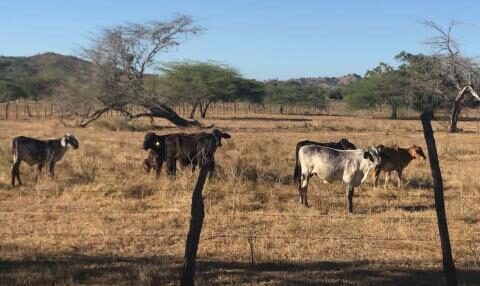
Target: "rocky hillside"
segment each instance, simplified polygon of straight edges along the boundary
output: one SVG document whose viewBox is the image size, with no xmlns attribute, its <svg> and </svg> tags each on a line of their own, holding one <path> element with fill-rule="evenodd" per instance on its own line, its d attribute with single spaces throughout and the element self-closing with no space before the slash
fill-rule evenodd
<svg viewBox="0 0 480 286">
<path fill-rule="evenodd" d="M 354 74 L 348 74 L 343 76 L 337 77 L 315 77 L 301 78 L 291 79 L 291 80 L 299 83 L 305 86 L 314 86 L 332 88 L 344 86 L 348 85 L 357 81 L 361 79 L 361 76 Z"/>
</svg>

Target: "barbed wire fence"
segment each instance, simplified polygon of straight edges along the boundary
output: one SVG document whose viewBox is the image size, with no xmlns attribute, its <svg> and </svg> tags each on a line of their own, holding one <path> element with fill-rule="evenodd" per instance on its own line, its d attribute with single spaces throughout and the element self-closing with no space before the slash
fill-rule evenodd
<svg viewBox="0 0 480 286">
<path fill-rule="evenodd" d="M 439 240 L 435 230 L 436 216 L 407 216 L 374 217 L 368 214 L 343 215 L 335 214 L 304 214 L 289 212 L 244 212 L 238 211 L 229 213 L 214 211 L 206 211 L 205 231 L 201 234 L 201 241 L 222 241 L 227 242 L 233 239 L 248 241 L 270 241 L 274 240 L 283 244 L 287 244 L 292 241 L 306 241 L 310 242 L 327 241 L 340 241 L 351 244 L 357 243 L 368 244 L 382 243 L 382 250 L 398 251 L 398 248 L 389 247 L 387 243 L 396 242 L 409 244 L 422 243 L 422 248 L 427 244 L 433 248 L 439 248 Z M 238 228 L 234 232 L 222 233 L 216 233 L 208 230 L 209 221 L 217 217 L 225 217 L 238 218 L 244 220 L 257 217 L 270 218 L 281 221 L 287 218 L 298 219 L 348 220 L 355 221 L 371 219 L 396 223 L 432 223 L 432 237 L 413 237 L 403 238 L 387 236 L 370 235 L 366 236 L 354 235 L 347 236 L 343 235 L 284 235 L 264 234 Z M 113 210 L 100 210 L 51 204 L 49 205 L 41 205 L 41 209 L 35 210 L 18 210 L 3 206 L 0 210 L 0 222 L 13 221 L 24 215 L 30 217 L 38 215 L 55 214 L 64 214 L 58 220 L 68 219 L 66 215 L 113 215 L 126 216 L 152 214 L 165 214 L 179 216 L 188 219 L 187 213 L 177 210 L 166 210 L 158 209 L 152 210 L 152 208 L 161 208 L 157 205 L 148 205 L 148 210 L 131 209 Z M 19 229 L 16 231 L 0 232 L 0 237 L 13 239 L 21 237 L 97 237 L 117 239 L 141 237 L 142 238 L 166 238 L 184 241 L 186 235 L 176 234 L 169 234 L 164 231 L 156 231 L 136 233 L 114 233 L 102 232 L 98 233 L 78 232 L 50 232 L 39 229 L 32 229 L 28 231 Z M 414 261 L 410 262 L 372 261 L 372 263 L 380 263 L 388 265 L 395 265 L 406 263 L 427 267 L 441 267 L 441 261 L 439 260 L 434 263 L 419 263 Z M 235 192 L 227 192 L 223 191 L 221 195 L 256 195 L 289 196 L 285 194 L 281 194 L 273 192 L 259 192 L 255 191 Z M 457 238 L 450 240 L 455 244 L 467 244 L 474 245 L 476 249 L 480 244 L 480 239 L 462 238 Z M 480 197 L 451 195 L 446 197 L 446 202 L 453 200 L 460 200 L 466 202 L 476 202 Z M 459 217 L 449 217 L 448 221 L 454 222 L 451 226 L 453 230 L 456 226 L 455 222 L 466 222 L 473 218 Z M 407 198 L 432 199 L 434 195 L 403 195 L 396 197 Z M 332 198 L 345 199 L 343 195 L 317 195 L 321 199 Z M 480 267 L 477 261 L 467 265 L 459 265 L 463 267 Z M 480 231 L 474 233 L 474 237 L 480 237 Z M 189 189 L 180 189 L 180 191 L 192 191 Z M 475 228 L 476 221 L 470 227 Z M 367 196 L 371 198 L 379 198 L 374 196 Z M 254 257 L 250 258 L 255 261 Z"/>
<path fill-rule="evenodd" d="M 211 104 L 207 114 L 207 118 L 225 115 L 232 116 L 239 116 L 260 114 L 283 115 L 343 115 L 350 116 L 354 113 L 359 113 L 351 111 L 343 102 L 331 102 L 325 107 L 319 107 L 308 105 L 297 105 L 268 103 L 262 104 L 243 102 L 215 102 Z M 56 119 L 63 118 L 67 113 L 59 103 L 43 101 L 17 100 L 8 102 L 0 102 L 0 120 L 48 119 Z M 170 104 L 171 108 L 182 117 L 189 117 L 192 106 L 186 103 Z M 477 109 L 473 108 L 463 108 L 460 116 L 464 120 L 480 120 L 480 115 Z M 380 118 L 388 118 L 388 111 L 385 107 L 378 110 L 368 111 L 368 115 Z M 143 107 L 137 106 L 129 106 L 128 110 L 133 114 L 141 113 L 146 111 Z M 411 118 L 419 116 L 418 112 L 411 110 L 403 110 L 404 116 Z M 105 118 L 119 117 L 121 113 L 111 110 L 104 114 Z M 440 117 L 449 115 L 449 110 L 440 110 L 437 112 Z"/>
</svg>

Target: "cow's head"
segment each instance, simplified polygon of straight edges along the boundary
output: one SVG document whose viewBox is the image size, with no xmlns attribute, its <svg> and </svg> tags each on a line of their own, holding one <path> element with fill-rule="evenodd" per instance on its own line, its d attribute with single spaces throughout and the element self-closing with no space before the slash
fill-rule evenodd
<svg viewBox="0 0 480 286">
<path fill-rule="evenodd" d="M 355 145 L 347 140 L 348 139 L 342 138 L 338 143 L 341 145 L 343 150 L 353 150 L 357 149 Z"/>
<path fill-rule="evenodd" d="M 79 147 L 79 143 L 78 141 L 73 134 L 70 134 L 68 133 L 64 135 L 61 140 L 61 145 L 64 147 L 73 147 L 71 148 L 76 149 Z"/>
<path fill-rule="evenodd" d="M 426 158 L 426 157 L 421 147 L 414 145 L 408 149 L 409 152 L 411 156 L 415 159 L 420 159 L 425 160 Z"/>
<path fill-rule="evenodd" d="M 143 147 L 144 150 L 153 149 L 159 149 L 161 145 L 161 143 L 159 140 L 157 135 L 153 132 L 150 132 L 146 134 L 144 138 Z"/>
<path fill-rule="evenodd" d="M 214 135 L 216 142 L 217 147 L 218 147 L 222 146 L 221 141 L 222 138 L 228 139 L 231 138 L 231 135 L 227 133 L 225 133 L 218 129 L 214 129 L 212 132 L 212 135 Z"/>
<path fill-rule="evenodd" d="M 384 152 L 383 152 L 382 148 L 378 148 L 383 145 L 381 145 L 377 147 L 375 146 L 371 146 L 367 148 L 363 155 L 363 158 L 369 160 L 374 167 L 376 167 L 380 165 L 383 159 L 388 158 L 388 155 Z"/>
</svg>

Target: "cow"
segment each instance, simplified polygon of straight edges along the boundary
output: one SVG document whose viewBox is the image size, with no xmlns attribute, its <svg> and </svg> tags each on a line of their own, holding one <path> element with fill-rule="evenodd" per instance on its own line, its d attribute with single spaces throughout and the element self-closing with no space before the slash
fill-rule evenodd
<svg viewBox="0 0 480 286">
<path fill-rule="evenodd" d="M 299 152 L 299 150 L 302 146 L 311 145 L 329 147 L 334 149 L 343 150 L 353 150 L 357 149 L 355 145 L 344 138 L 343 137 L 340 141 L 336 142 L 332 142 L 322 143 L 308 140 L 304 140 L 297 143 L 295 153 L 295 165 L 293 179 L 299 186 L 300 182 L 300 166 L 298 158 Z"/>
<path fill-rule="evenodd" d="M 76 150 L 79 146 L 78 140 L 71 134 L 68 133 L 60 138 L 56 139 L 41 140 L 33 138 L 22 136 L 15 137 L 12 142 L 12 150 L 13 160 L 11 170 L 11 183 L 14 188 L 15 184 L 15 179 L 17 179 L 19 184 L 22 185 L 20 177 L 20 165 L 22 161 L 24 161 L 31 166 L 37 165 L 37 173 L 35 179 L 35 184 L 38 180 L 38 177 L 44 166 L 48 166 L 51 178 L 54 179 L 54 173 L 55 163 L 61 160 L 66 152 L 71 147 Z"/>
<path fill-rule="evenodd" d="M 156 170 L 156 174 L 157 178 L 160 175 L 163 163 L 166 161 L 166 151 L 165 142 L 166 138 L 170 136 L 185 135 L 184 133 L 179 133 L 162 135 L 158 135 L 153 132 L 150 132 L 145 135 L 143 145 L 143 150 L 149 150 L 148 157 L 144 161 L 143 165 L 146 172 L 149 173 L 152 168 Z"/>
<path fill-rule="evenodd" d="M 417 159 L 425 160 L 426 157 L 421 147 L 414 145 L 408 148 L 391 147 L 387 147 L 383 145 L 379 145 L 376 147 L 384 153 L 384 154 L 388 155 L 388 158 L 383 159 L 380 165 L 375 169 L 374 178 L 374 187 L 378 186 L 377 185 L 379 176 L 382 170 L 385 172 L 385 181 L 384 188 L 386 188 L 388 183 L 389 178 L 392 171 L 396 171 L 398 176 L 398 182 L 397 187 L 400 188 L 402 183 L 402 175 L 403 169 L 405 169 L 412 160 Z"/>
<path fill-rule="evenodd" d="M 314 174 L 324 181 L 330 182 L 341 180 L 347 184 L 346 193 L 348 200 L 347 206 L 348 212 L 353 213 L 353 205 L 352 200 L 354 192 L 354 188 L 359 186 L 367 177 L 369 170 L 376 167 L 379 163 L 384 154 L 374 146 L 368 147 L 367 149 L 347 150 L 339 150 L 323 146 L 307 145 L 300 148 L 299 153 L 299 157 L 301 176 L 301 182 L 299 186 L 300 203 L 308 207 L 307 194 L 307 189 L 309 180 Z"/>
<path fill-rule="evenodd" d="M 193 172 L 198 164 L 200 168 L 201 168 L 207 159 L 211 160 L 213 163 L 210 170 L 210 179 L 212 176 L 215 168 L 214 155 L 217 148 L 222 146 L 221 142 L 222 138 L 226 139 L 231 138 L 231 135 L 218 129 L 215 129 L 210 133 L 203 132 L 194 134 L 184 134 L 172 136 L 168 136 L 165 141 L 165 145 L 166 155 L 168 174 L 173 177 L 176 173 L 176 161 L 179 161 L 182 166 L 190 164 L 192 167 Z"/>
</svg>

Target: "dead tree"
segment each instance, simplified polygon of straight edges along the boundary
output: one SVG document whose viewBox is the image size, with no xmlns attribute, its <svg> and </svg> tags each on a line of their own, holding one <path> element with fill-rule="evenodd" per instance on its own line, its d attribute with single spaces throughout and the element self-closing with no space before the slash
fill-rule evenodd
<svg viewBox="0 0 480 286">
<path fill-rule="evenodd" d="M 478 76 L 479 70 L 478 65 L 472 60 L 463 56 L 452 33 L 453 28 L 459 23 L 451 22 L 447 29 L 432 21 L 427 20 L 422 23 L 433 30 L 437 34 L 424 42 L 433 49 L 435 56 L 441 63 L 441 72 L 443 79 L 443 84 L 447 86 L 452 86 L 457 93 L 451 113 L 448 131 L 451 133 L 460 131 L 457 127 L 458 118 L 461 108 L 460 104 L 466 93 L 468 92 L 477 99 L 480 100 L 478 96 L 475 92 L 472 85 L 472 76 Z"/>
<path fill-rule="evenodd" d="M 97 119 L 104 113 L 112 110 L 116 111 L 127 119 L 142 117 L 159 117 L 167 119 L 177 126 L 199 126 L 198 122 L 184 119 L 168 106 L 161 94 L 151 94 L 145 87 L 145 79 L 152 76 L 147 73 L 154 63 L 158 54 L 168 51 L 176 47 L 189 36 L 201 32 L 202 28 L 193 24 L 193 20 L 190 16 L 180 15 L 169 21 L 162 22 L 156 21 L 144 23 L 131 23 L 102 29 L 92 40 L 89 47 L 83 49 L 83 56 L 92 64 L 91 80 L 97 89 L 94 98 L 97 109 L 83 117 L 80 126 L 84 127 Z M 135 115 L 127 108 L 133 105 L 142 106 L 149 111 Z"/>
<path fill-rule="evenodd" d="M 430 165 L 433 180 L 434 188 L 435 209 L 436 209 L 438 227 L 441 245 L 443 262 L 443 268 L 446 279 L 449 286 L 456 286 L 458 282 L 457 281 L 456 270 L 452 254 L 447 221 L 445 208 L 444 197 L 443 182 L 437 151 L 434 135 L 431 123 L 431 119 L 434 111 L 431 109 L 423 112 L 421 118 L 425 141 L 427 146 Z"/>
<path fill-rule="evenodd" d="M 180 285 L 185 286 L 194 285 L 196 262 L 196 256 L 205 214 L 202 193 L 203 189 L 209 170 L 211 170 L 213 162 L 209 159 L 202 167 L 199 174 L 196 185 L 192 194 L 191 215 L 190 224 L 186 242 L 184 260 L 183 268 Z"/>
<path fill-rule="evenodd" d="M 460 90 L 460 91 L 455 99 L 451 114 L 450 119 L 448 130 L 448 132 L 453 133 L 460 131 L 461 130 L 457 128 L 458 117 L 461 110 L 461 103 L 464 98 L 466 94 L 470 93 L 473 97 L 480 101 L 480 97 L 479 96 L 471 85 L 468 85 Z"/>
</svg>

